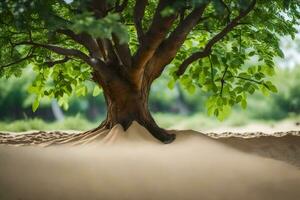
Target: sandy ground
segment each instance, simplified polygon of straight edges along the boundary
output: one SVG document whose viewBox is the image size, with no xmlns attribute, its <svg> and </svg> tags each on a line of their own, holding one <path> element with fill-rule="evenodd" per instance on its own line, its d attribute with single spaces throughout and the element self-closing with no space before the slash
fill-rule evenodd
<svg viewBox="0 0 300 200">
<path fill-rule="evenodd" d="M 111 139 L 108 143 L 97 142 L 83 146 L 57 146 L 45 148 L 39 147 L 28 147 L 0 146 L 0 199 L 44 200 L 67 199 L 73 200 L 82 199 L 99 199 L 108 200 L 112 199 L 145 200 L 149 199 L 178 200 L 200 199 L 209 200 L 296 200 L 300 199 L 300 137 L 296 135 L 300 132 L 293 132 L 282 137 L 262 136 L 251 134 L 251 138 L 245 139 L 233 137 L 214 139 L 202 134 L 191 131 L 177 131 L 177 141 L 169 145 L 162 145 L 151 137 L 142 127 L 135 123 L 125 132 L 118 125 L 108 134 Z"/>
<path fill-rule="evenodd" d="M 190 126 L 193 124 L 187 124 L 186 121 L 178 122 L 176 122 L 173 126 L 169 127 L 172 129 L 181 130 L 193 129 L 200 132 L 209 133 L 211 132 L 220 134 L 224 132 L 239 132 L 237 133 L 251 132 L 255 131 L 256 132 L 263 132 L 268 134 L 272 134 L 274 132 L 285 132 L 293 130 L 297 130 L 300 131 L 300 121 L 296 120 L 289 119 L 285 120 L 267 123 L 261 122 L 251 122 L 247 124 L 240 126 L 229 126 L 224 123 L 217 126 L 213 128 L 206 127 L 206 126 L 195 129 Z"/>
</svg>

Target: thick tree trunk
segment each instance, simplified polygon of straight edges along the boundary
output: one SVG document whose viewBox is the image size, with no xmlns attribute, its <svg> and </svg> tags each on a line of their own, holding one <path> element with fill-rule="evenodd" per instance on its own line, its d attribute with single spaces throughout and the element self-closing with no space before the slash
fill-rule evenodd
<svg viewBox="0 0 300 200">
<path fill-rule="evenodd" d="M 171 143 L 175 138 L 175 134 L 170 134 L 165 130 L 161 128 L 157 125 L 150 112 L 148 108 L 148 98 L 150 89 L 150 85 L 145 85 L 140 89 L 136 89 L 136 87 L 128 82 L 121 81 L 113 81 L 104 88 L 103 89 L 105 98 L 107 106 L 107 116 L 100 126 L 101 128 L 104 127 L 108 129 L 112 128 L 115 124 L 121 124 L 126 131 L 133 121 L 137 121 L 141 125 L 145 127 L 154 137 L 164 143 Z"/>
</svg>

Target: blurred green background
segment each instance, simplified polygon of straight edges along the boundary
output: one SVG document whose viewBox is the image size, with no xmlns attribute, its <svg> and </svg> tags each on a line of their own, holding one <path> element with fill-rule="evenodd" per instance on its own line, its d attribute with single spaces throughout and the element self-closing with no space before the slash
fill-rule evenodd
<svg viewBox="0 0 300 200">
<path fill-rule="evenodd" d="M 209 117 L 206 113 L 204 102 L 207 97 L 205 93 L 201 93 L 198 89 L 194 94 L 187 93 L 178 83 L 171 91 L 167 86 L 170 79 L 167 74 L 155 81 L 152 87 L 150 99 L 150 108 L 158 124 L 165 128 L 204 130 L 211 129 L 220 126 L 228 126 L 233 127 L 244 126 L 250 123 L 276 124 L 279 121 L 291 121 L 296 127 L 300 120 L 300 38 L 298 34 L 296 41 L 292 41 L 288 38 L 282 38 L 282 47 L 286 57 L 281 60 L 277 59 L 277 73 L 273 78 L 273 82 L 277 87 L 279 92 L 266 97 L 258 92 L 253 95 L 248 97 L 248 108 L 244 110 L 237 106 L 233 110 L 229 118 L 222 122 L 218 121 L 215 117 Z M 50 130 L 86 130 L 97 126 L 105 116 L 105 103 L 102 95 L 95 97 L 92 95 L 93 91 L 93 87 L 92 83 L 87 83 L 89 86 L 89 94 L 85 97 L 72 97 L 69 103 L 69 110 L 64 110 L 60 108 L 55 100 L 43 99 L 38 110 L 32 113 L 31 105 L 35 97 L 27 92 L 29 86 L 34 77 L 33 71 L 29 69 L 19 78 L 0 79 L 0 131 L 7 131 Z"/>
</svg>

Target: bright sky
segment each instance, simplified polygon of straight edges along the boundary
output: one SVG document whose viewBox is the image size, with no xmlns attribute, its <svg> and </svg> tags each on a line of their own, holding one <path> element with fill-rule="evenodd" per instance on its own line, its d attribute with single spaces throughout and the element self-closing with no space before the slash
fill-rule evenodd
<svg viewBox="0 0 300 200">
<path fill-rule="evenodd" d="M 74 1 L 72 0 L 63 0 L 67 3 L 70 3 Z"/>
<path fill-rule="evenodd" d="M 286 37 L 282 38 L 281 42 L 281 46 L 283 51 L 285 55 L 285 58 L 283 59 L 278 59 L 277 61 L 279 66 L 284 68 L 285 67 L 292 68 L 300 65 L 300 32 L 296 35 L 294 42 L 290 37 Z M 300 28 L 298 29 L 300 30 Z"/>
</svg>

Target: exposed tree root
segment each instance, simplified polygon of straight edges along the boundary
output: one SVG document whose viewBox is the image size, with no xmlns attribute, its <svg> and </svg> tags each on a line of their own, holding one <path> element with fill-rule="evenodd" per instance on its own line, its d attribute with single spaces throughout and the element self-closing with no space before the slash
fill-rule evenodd
<svg viewBox="0 0 300 200">
<path fill-rule="evenodd" d="M 176 136 L 175 134 L 171 134 L 164 129 L 161 128 L 155 125 L 154 127 L 153 124 L 145 124 L 145 126 L 144 126 L 151 134 L 153 136 L 157 139 L 164 143 L 164 144 L 168 144 L 173 142 L 176 138 Z"/>
<path fill-rule="evenodd" d="M 118 139 L 120 135 L 123 136 L 125 135 L 125 131 L 121 125 L 117 124 L 112 129 L 106 129 L 104 125 L 102 125 L 92 130 L 81 133 L 76 133 L 54 132 L 43 132 L 43 131 L 27 134 L 16 134 L 0 133 L 0 144 L 5 144 L 19 146 L 24 146 L 35 145 L 45 147 L 57 145 L 84 145 L 89 144 L 95 142 L 99 142 L 103 144 L 112 144 Z"/>
<path fill-rule="evenodd" d="M 73 145 L 83 145 L 98 141 L 100 141 L 100 139 L 105 138 L 108 134 L 110 130 L 109 129 L 99 128 L 101 129 L 96 129 L 82 133 L 76 134 L 66 138 L 61 138 L 53 140 L 50 141 L 42 144 L 41 145 L 45 147 L 47 146 L 58 145 L 68 145 L 66 144 Z"/>
<path fill-rule="evenodd" d="M 81 133 L 76 133 L 54 132 L 43 132 L 43 131 L 27 134 L 22 134 L 18 135 L 16 134 L 12 134 L 0 133 L 0 144 L 5 144 L 21 146 L 34 145 L 42 146 L 46 147 L 47 146 L 58 145 L 69 144 L 74 145 L 87 144 L 97 139 L 101 136 L 105 137 L 105 135 L 110 131 L 103 128 L 97 128 L 95 129 Z"/>
</svg>

